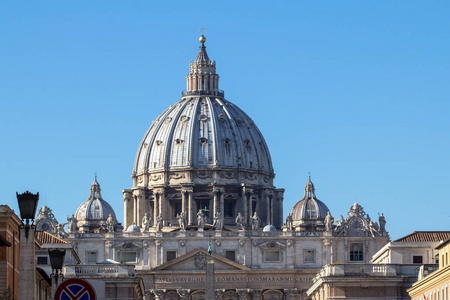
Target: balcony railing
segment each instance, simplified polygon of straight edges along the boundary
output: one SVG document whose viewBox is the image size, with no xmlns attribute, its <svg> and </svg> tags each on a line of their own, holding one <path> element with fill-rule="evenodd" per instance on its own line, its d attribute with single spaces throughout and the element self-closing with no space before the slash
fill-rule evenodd
<svg viewBox="0 0 450 300">
<path fill-rule="evenodd" d="M 205 95 L 210 95 L 215 96 L 224 97 L 224 92 L 223 90 L 213 91 L 206 90 L 196 91 L 188 91 L 184 90 L 183 92 L 182 90 L 182 97 L 188 96 Z"/>
<path fill-rule="evenodd" d="M 87 265 L 64 265 L 64 276 L 68 277 L 77 276 L 75 277 L 81 276 L 92 277 L 90 276 L 111 277 L 119 277 L 134 276 L 134 265 L 116 264 L 91 264 Z"/>
<path fill-rule="evenodd" d="M 330 265 L 326 265 L 316 276 L 313 280 L 314 282 L 322 277 L 333 276 L 396 276 L 397 274 L 395 266 L 391 265 L 381 264 L 334 264 Z"/>
</svg>

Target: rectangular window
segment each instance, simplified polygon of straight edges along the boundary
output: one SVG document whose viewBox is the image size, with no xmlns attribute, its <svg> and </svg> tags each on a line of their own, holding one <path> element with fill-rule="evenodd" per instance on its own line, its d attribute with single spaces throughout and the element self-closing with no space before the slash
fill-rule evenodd
<svg viewBox="0 0 450 300">
<path fill-rule="evenodd" d="M 268 262 L 279 262 L 280 260 L 280 251 L 278 250 L 266 250 L 265 253 L 265 261 Z"/>
<path fill-rule="evenodd" d="M 97 263 L 97 252 L 86 252 L 86 263 Z"/>
<path fill-rule="evenodd" d="M 178 216 L 177 215 L 181 214 L 182 210 L 182 203 L 180 202 L 176 202 L 175 204 L 174 202 L 173 209 L 173 216 L 174 218 Z"/>
<path fill-rule="evenodd" d="M 37 264 L 40 265 L 48 265 L 48 257 L 46 256 L 38 256 L 37 259 Z"/>
<path fill-rule="evenodd" d="M 128 252 L 122 252 L 122 256 L 124 264 L 125 263 L 136 263 L 136 258 L 137 256 L 135 251 L 130 251 Z"/>
<path fill-rule="evenodd" d="M 233 217 L 234 215 L 234 203 L 230 201 L 228 201 L 224 203 L 224 217 Z"/>
<path fill-rule="evenodd" d="M 235 251 L 231 251 L 231 250 L 229 251 L 225 251 L 225 257 L 230 260 L 235 261 L 236 261 L 236 255 Z"/>
<path fill-rule="evenodd" d="M 421 256 L 413 256 L 413 263 L 416 264 L 422 264 L 423 262 L 423 257 Z"/>
<path fill-rule="evenodd" d="M 352 245 L 351 243 L 350 254 L 350 261 L 364 261 L 363 244 L 364 243 L 353 243 Z"/>
<path fill-rule="evenodd" d="M 166 254 L 166 261 L 170 261 L 176 258 L 176 251 L 167 251 Z"/>
<path fill-rule="evenodd" d="M 315 250 L 304 250 L 304 262 L 309 263 L 314 263 L 315 261 Z"/>
</svg>

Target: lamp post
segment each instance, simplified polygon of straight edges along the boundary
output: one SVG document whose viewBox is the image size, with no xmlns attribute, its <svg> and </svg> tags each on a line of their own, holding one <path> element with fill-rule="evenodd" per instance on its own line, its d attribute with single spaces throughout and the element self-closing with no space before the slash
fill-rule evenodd
<svg viewBox="0 0 450 300">
<path fill-rule="evenodd" d="M 35 240 L 35 226 L 31 223 L 33 223 L 39 199 L 39 193 L 35 194 L 28 191 L 22 194 L 16 193 L 19 206 L 22 222 L 26 221 L 20 227 L 20 248 L 19 253 L 20 257 L 19 268 L 19 300 L 32 300 L 36 299 L 36 263 Z"/>
<path fill-rule="evenodd" d="M 52 298 L 50 299 L 54 299 L 54 298 L 58 283 L 58 279 L 59 277 L 63 278 L 62 268 L 63 266 L 65 254 L 65 250 L 63 249 L 49 249 L 48 251 L 49 253 L 52 270 L 51 279 L 52 277 L 52 285 L 51 294 Z"/>
<path fill-rule="evenodd" d="M 18 201 L 20 213 L 22 221 L 26 220 L 26 224 L 22 224 L 20 228 L 25 228 L 25 233 L 27 239 L 28 237 L 30 228 L 34 229 L 34 225 L 29 223 L 31 218 L 32 223 L 34 219 L 39 199 L 39 193 L 33 194 L 27 190 L 25 193 L 21 194 L 16 193 Z"/>
</svg>

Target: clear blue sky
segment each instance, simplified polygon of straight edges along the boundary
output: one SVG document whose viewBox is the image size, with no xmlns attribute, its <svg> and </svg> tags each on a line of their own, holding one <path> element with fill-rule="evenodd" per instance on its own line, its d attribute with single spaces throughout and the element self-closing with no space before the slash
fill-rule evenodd
<svg viewBox="0 0 450 300">
<path fill-rule="evenodd" d="M 285 188 L 285 216 L 302 194 L 310 170 L 318 198 L 326 203 L 335 217 L 346 214 L 350 206 L 357 200 L 374 219 L 379 212 L 385 212 L 388 230 L 394 239 L 416 230 L 450 230 L 450 119 L 450 40 L 450 1 L 121 1 L 3 1 L 0 5 L 0 181 L 1 201 L 17 210 L 15 191 L 41 192 L 39 207 L 45 204 L 52 208 L 58 220 L 63 222 L 89 195 L 89 188 L 97 171 L 104 199 L 113 205 L 119 220 L 123 221 L 123 203 L 121 190 L 132 186 L 131 175 L 134 158 L 141 139 L 153 120 L 167 107 L 178 100 L 185 84 L 189 61 L 196 58 L 201 25 L 205 25 L 209 58 L 216 60 L 220 83 L 227 99 L 238 105 L 252 117 L 264 135 L 270 149 L 276 174 L 275 186 Z"/>
</svg>

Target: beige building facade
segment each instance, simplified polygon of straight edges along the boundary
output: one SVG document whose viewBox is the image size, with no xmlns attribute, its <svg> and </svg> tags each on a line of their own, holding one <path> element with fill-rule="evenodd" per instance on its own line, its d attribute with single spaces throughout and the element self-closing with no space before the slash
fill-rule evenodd
<svg viewBox="0 0 450 300">
<path fill-rule="evenodd" d="M 408 291 L 411 299 L 416 300 L 428 299 L 429 300 L 449 300 L 450 278 L 450 264 L 449 260 L 450 254 L 450 239 L 441 242 L 435 249 L 438 250 L 439 260 L 439 269 L 426 275 L 424 274 L 427 269 L 427 266 L 422 266 L 419 272 L 419 279 Z"/>
</svg>

